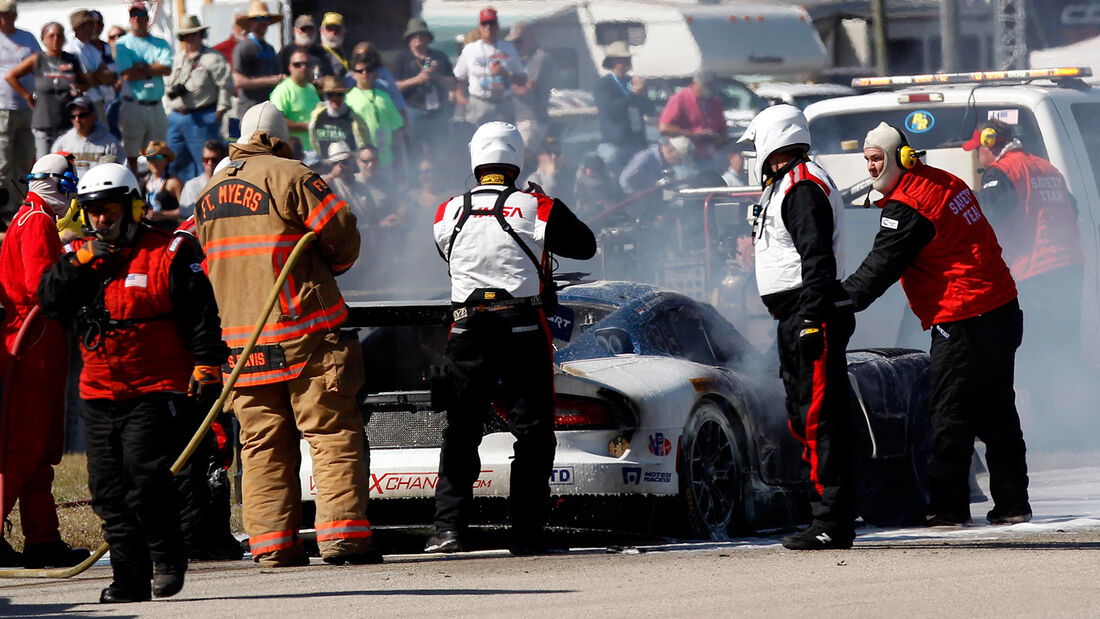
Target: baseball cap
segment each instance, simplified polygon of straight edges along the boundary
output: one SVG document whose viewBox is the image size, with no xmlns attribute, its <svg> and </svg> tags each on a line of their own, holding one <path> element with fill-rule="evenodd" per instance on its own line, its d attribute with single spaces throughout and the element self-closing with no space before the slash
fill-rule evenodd
<svg viewBox="0 0 1100 619">
<path fill-rule="evenodd" d="M 498 21 L 497 10 L 491 7 L 486 7 L 480 11 L 479 16 L 479 22 L 493 22 Z"/>
<path fill-rule="evenodd" d="M 511 27 L 506 40 L 512 42 L 522 40 L 531 26 L 529 22 L 522 21 L 516 23 Z"/>
<path fill-rule="evenodd" d="M 300 29 L 307 27 L 316 27 L 316 24 L 312 16 L 308 14 L 304 14 L 298 16 L 295 20 L 293 26 Z"/>
<path fill-rule="evenodd" d="M 993 130 L 994 145 L 1006 143 L 1012 135 L 1012 131 L 1010 127 L 1004 124 L 989 119 L 978 124 L 970 138 L 960 146 L 965 151 L 972 151 L 982 146 L 982 133 L 987 130 Z"/>
<path fill-rule="evenodd" d="M 0 0 L 0 13 L 7 13 L 16 11 L 16 4 L 15 0 Z"/>
<path fill-rule="evenodd" d="M 70 110 L 73 108 L 78 107 L 90 110 L 94 110 L 94 106 L 90 100 L 86 96 L 81 96 L 75 98 L 65 106 L 66 111 Z"/>
<path fill-rule="evenodd" d="M 70 17 L 71 28 L 75 29 L 87 23 L 94 21 L 94 19 L 90 11 L 86 9 L 80 9 L 73 12 Z"/>
<path fill-rule="evenodd" d="M 328 12 L 323 15 L 322 26 L 333 26 L 344 27 L 344 17 L 341 13 L 335 12 Z"/>
</svg>

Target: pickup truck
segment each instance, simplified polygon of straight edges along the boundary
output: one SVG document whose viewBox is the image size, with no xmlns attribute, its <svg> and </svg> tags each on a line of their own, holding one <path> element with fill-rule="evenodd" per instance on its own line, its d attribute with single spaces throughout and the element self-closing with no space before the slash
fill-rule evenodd
<svg viewBox="0 0 1100 619">
<path fill-rule="evenodd" d="M 952 172 L 977 189 L 980 176 L 979 164 L 974 153 L 961 151 L 960 144 L 971 136 L 976 124 L 992 117 L 1012 125 L 1026 150 L 1049 160 L 1063 174 L 1079 208 L 1078 226 L 1085 258 L 1082 304 L 1082 356 L 1094 366 L 1100 366 L 1100 191 L 1100 89 L 1081 79 L 1091 77 L 1089 69 L 1058 68 L 855 79 L 852 85 L 857 88 L 885 88 L 880 91 L 816 102 L 806 108 L 815 156 L 849 197 L 845 220 L 844 266 L 847 274 L 853 273 L 869 250 L 879 225 L 878 208 L 865 208 L 870 184 L 861 149 L 866 132 L 883 120 L 904 130 L 913 148 L 927 151 L 925 162 Z M 892 342 L 900 346 L 927 349 L 929 341 L 908 309 L 900 285 L 895 285 L 885 296 L 860 315 L 851 346 L 855 348 Z"/>
</svg>

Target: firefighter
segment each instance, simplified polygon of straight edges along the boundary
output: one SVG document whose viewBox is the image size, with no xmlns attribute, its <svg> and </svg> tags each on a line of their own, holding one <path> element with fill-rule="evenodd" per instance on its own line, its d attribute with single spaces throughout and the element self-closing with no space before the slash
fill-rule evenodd
<svg viewBox="0 0 1100 619">
<path fill-rule="evenodd" d="M 970 140 L 961 145 L 964 150 L 975 151 L 984 169 L 979 196 L 985 214 L 994 228 L 1018 289 L 1020 303 L 1025 316 L 1044 318 L 1028 323 L 1028 335 L 1020 347 L 1021 380 L 1031 393 L 1030 401 L 1039 406 L 1061 401 L 1059 408 L 1072 407 L 1071 402 L 1087 402 L 1095 399 L 1081 392 L 1091 381 L 1082 370 L 1080 346 L 1081 300 L 1084 261 L 1079 238 L 1076 205 L 1062 174 L 1046 160 L 1025 150 L 1010 126 L 991 119 L 979 124 Z M 1035 427 L 1063 441 L 1066 428 L 1057 426 L 1059 415 L 1047 414 Z"/>
<path fill-rule="evenodd" d="M 68 342 L 60 323 L 39 315 L 24 334 L 22 348 L 14 359 L 5 359 L 4 367 L 10 369 L 11 384 L 5 385 L 3 419 L 0 425 L 0 472 L 3 489 L 3 518 L 7 518 L 18 498 L 25 544 L 21 558 L 5 541 L 0 540 L 0 566 L 36 568 L 75 565 L 89 556 L 88 550 L 71 548 L 60 539 L 56 510 L 51 488 L 54 475 L 53 466 L 59 463 L 63 452 L 65 387 L 68 371 Z M 0 250 L 0 302 L 6 311 L 2 327 L 5 356 L 11 354 L 18 333 L 37 304 L 37 288 L 42 275 L 61 255 L 62 249 L 55 220 L 65 214 L 76 191 L 76 175 L 70 163 L 61 155 L 51 154 L 39 159 L 26 179 L 29 190 L 20 209 L 12 221 Z"/>
<path fill-rule="evenodd" d="M 80 343 L 84 365 L 80 380 L 92 506 L 102 520 L 115 581 L 101 592 L 101 603 L 131 602 L 175 595 L 182 589 L 187 563 L 180 528 L 180 501 L 169 469 L 176 455 L 167 446 L 178 444 L 172 419 L 189 409 L 188 393 L 202 400 L 221 390 L 220 366 L 229 354 L 221 338 L 218 310 L 209 282 L 189 244 L 151 226 L 142 219 L 145 208 L 138 183 L 128 168 L 111 162 L 89 169 L 79 181 L 78 196 L 83 224 L 89 235 L 66 246 L 64 256 L 44 275 L 38 291 L 44 313 L 73 326 Z"/>
<path fill-rule="evenodd" d="M 550 551 L 543 533 L 549 510 L 549 479 L 555 454 L 553 360 L 547 313 L 554 304 L 550 253 L 583 260 L 591 258 L 597 250 L 593 233 L 560 201 L 542 194 L 541 190 L 521 191 L 514 186 L 524 159 L 524 145 L 518 129 L 510 123 L 490 122 L 479 127 L 470 142 L 471 165 L 479 186 L 445 202 L 436 211 L 434 234 L 439 251 L 450 267 L 453 322 L 446 354 L 450 396 L 445 404 L 448 422 L 441 452 L 436 498 L 435 533 L 424 548 L 428 553 L 461 551 L 472 509 L 472 488 L 480 472 L 478 450 L 490 401 L 498 397 L 506 406 L 509 427 L 516 439 L 510 477 L 511 552 L 520 556 Z"/>
<path fill-rule="evenodd" d="M 931 381 L 930 404 L 933 441 L 929 465 L 930 501 L 925 523 L 931 526 L 956 526 L 970 523 L 968 475 L 976 436 L 984 441 L 994 507 L 986 516 L 990 524 L 1026 523 L 1031 517 L 1024 441 L 1013 390 L 1014 358 L 1022 338 L 1023 322 L 1015 285 L 995 234 L 971 189 L 960 179 L 940 169 L 923 164 L 900 130 L 883 122 L 867 134 L 863 151 L 874 186 L 884 197 L 875 203 L 882 209 L 879 228 L 872 249 L 859 268 L 843 284 L 859 312 L 900 279 L 911 308 L 925 330 L 931 329 Z"/>
<path fill-rule="evenodd" d="M 755 142 L 757 174 L 764 186 L 754 224 L 755 270 L 762 301 L 778 322 L 777 343 L 791 432 L 803 446 L 804 467 L 815 493 L 811 500 L 812 523 L 806 528 L 781 540 L 784 547 L 795 550 L 850 549 L 854 539 L 854 498 L 852 484 L 851 430 L 848 421 L 849 386 L 845 350 L 855 326 L 852 308 L 840 284 L 842 257 L 843 204 L 832 178 L 808 157 L 810 136 L 805 115 L 792 105 L 777 105 L 757 114 L 741 140 Z"/>
<path fill-rule="evenodd" d="M 350 268 L 359 256 L 360 239 L 354 214 L 320 177 L 291 156 L 286 118 L 270 102 L 250 107 L 241 122 L 241 138 L 230 147 L 230 164 L 213 176 L 196 203 L 197 236 L 205 249 L 211 281 L 222 309 L 223 333 L 231 350 L 230 363 L 245 363 L 229 402 L 241 425 L 244 519 L 254 560 L 264 566 L 279 567 L 309 564 L 297 532 L 301 524 L 301 487 L 297 477 L 300 436 L 310 444 L 317 494 L 315 531 L 322 559 L 331 564 L 381 563 L 382 556 L 372 548 L 370 526 L 366 514 L 368 494 L 364 426 L 354 398 L 364 380 L 362 353 L 355 332 L 339 330 L 349 313 L 334 277 Z M 318 237 L 293 267 L 253 353 L 246 359 L 238 358 L 265 303 L 270 290 L 297 241 L 310 230 Z"/>
</svg>

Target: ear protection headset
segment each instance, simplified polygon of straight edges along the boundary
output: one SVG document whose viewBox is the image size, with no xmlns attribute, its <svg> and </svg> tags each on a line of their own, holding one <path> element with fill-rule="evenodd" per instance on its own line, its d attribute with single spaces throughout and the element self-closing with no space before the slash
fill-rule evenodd
<svg viewBox="0 0 1100 619">
<path fill-rule="evenodd" d="M 47 172 L 33 173 L 26 175 L 23 180 L 27 183 L 36 180 L 47 180 L 52 178 L 58 180 L 58 189 L 64 193 L 69 194 L 73 194 L 77 193 L 77 184 L 78 180 L 76 174 L 71 170 L 67 170 L 62 173 Z"/>
<path fill-rule="evenodd" d="M 981 145 L 990 148 L 994 147 L 999 137 L 996 128 L 992 127 L 987 127 L 981 131 L 979 136 Z"/>
<path fill-rule="evenodd" d="M 130 213 L 130 219 L 133 223 L 137 223 L 141 221 L 147 206 L 145 202 L 138 198 L 131 198 Z M 86 209 L 81 205 L 78 218 L 81 225 L 85 230 L 93 229 L 86 217 Z"/>
<path fill-rule="evenodd" d="M 911 147 L 904 132 L 891 125 L 898 133 L 901 139 L 901 144 L 895 154 L 895 158 L 898 165 L 903 169 L 909 170 L 916 166 L 920 158 L 926 154 L 926 151 L 919 151 Z"/>
</svg>

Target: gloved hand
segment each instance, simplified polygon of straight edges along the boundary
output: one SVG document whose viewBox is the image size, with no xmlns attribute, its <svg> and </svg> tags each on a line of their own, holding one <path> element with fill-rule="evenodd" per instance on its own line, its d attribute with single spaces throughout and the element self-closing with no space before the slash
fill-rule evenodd
<svg viewBox="0 0 1100 619">
<path fill-rule="evenodd" d="M 527 187 L 527 191 L 541 194 L 546 195 L 545 191 L 539 184 L 529 181 L 528 182 Z"/>
<path fill-rule="evenodd" d="M 799 352 L 803 359 L 812 360 L 816 360 L 820 358 L 825 350 L 825 325 L 814 321 L 804 320 L 800 329 L 798 338 Z"/>
<path fill-rule="evenodd" d="M 83 245 L 76 251 L 72 262 L 78 266 L 88 265 L 98 261 L 104 261 L 109 259 L 115 255 L 119 250 L 117 247 L 106 241 L 97 239 Z"/>
<path fill-rule="evenodd" d="M 193 398 L 200 404 L 207 404 L 212 405 L 220 395 L 222 388 L 222 375 L 220 367 L 209 365 L 196 365 L 189 382 L 188 391 L 188 396 Z"/>
</svg>

